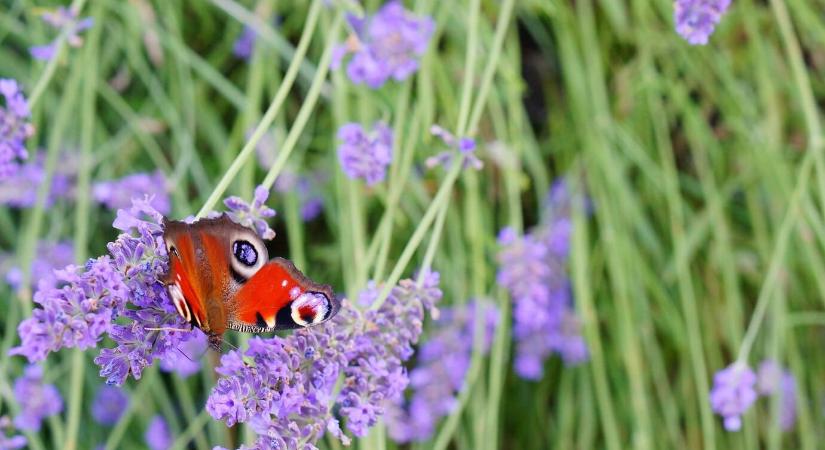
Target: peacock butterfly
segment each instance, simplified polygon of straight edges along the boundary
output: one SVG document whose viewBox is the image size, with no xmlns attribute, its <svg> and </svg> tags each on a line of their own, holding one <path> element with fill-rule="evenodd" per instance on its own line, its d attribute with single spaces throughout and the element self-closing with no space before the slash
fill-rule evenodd
<svg viewBox="0 0 825 450">
<path fill-rule="evenodd" d="M 291 261 L 277 257 L 269 260 L 267 247 L 253 230 L 233 222 L 226 214 L 215 218 L 201 219 L 192 223 L 163 219 L 163 236 L 169 259 L 169 269 L 163 280 L 175 308 L 183 319 L 204 331 L 209 337 L 210 346 L 220 351 L 223 333 L 228 329 L 244 332 L 259 333 L 317 325 L 333 317 L 340 308 L 340 302 L 335 296 L 330 286 L 314 282 L 300 272 Z"/>
</svg>

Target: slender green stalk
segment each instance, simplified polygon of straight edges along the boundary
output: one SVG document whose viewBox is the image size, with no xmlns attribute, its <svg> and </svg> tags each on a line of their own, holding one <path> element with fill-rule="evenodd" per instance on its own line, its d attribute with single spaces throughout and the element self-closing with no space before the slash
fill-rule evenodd
<svg viewBox="0 0 825 450">
<path fill-rule="evenodd" d="M 288 68 L 282 83 L 263 117 L 244 146 L 211 193 L 196 217 L 202 217 L 212 210 L 242 167 L 253 153 L 256 146 L 264 134 L 272 124 L 279 112 L 294 82 L 301 63 L 304 59 L 318 21 L 323 5 L 323 0 L 313 0 L 295 55 Z"/>
</svg>

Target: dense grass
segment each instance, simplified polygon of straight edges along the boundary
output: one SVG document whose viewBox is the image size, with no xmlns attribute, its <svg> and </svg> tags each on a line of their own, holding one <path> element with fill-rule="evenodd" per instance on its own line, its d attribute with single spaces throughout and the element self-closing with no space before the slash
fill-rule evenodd
<svg viewBox="0 0 825 450">
<path fill-rule="evenodd" d="M 66 48 L 54 63 L 33 62 L 25 49 L 53 38 L 31 0 L 6 0 L 0 12 L 0 76 L 16 78 L 27 88 L 37 132 L 29 146 L 46 150 L 48 172 L 71 163 L 78 167 L 75 200 L 45 207 L 46 185 L 41 186 L 37 205 L 27 210 L 0 208 L 0 246 L 26 268 L 40 238 L 72 238 L 79 261 L 101 253 L 117 233 L 110 225 L 115 214 L 90 203 L 90 182 L 159 168 L 172 183 L 173 217 L 209 212 L 228 194 L 250 198 L 255 184 L 271 186 L 284 170 L 328 172 L 323 218 L 306 224 L 300 220 L 296 193 L 274 198 L 276 238 L 272 251 L 288 256 L 307 273 L 353 298 L 371 278 L 393 284 L 424 264 L 441 272 L 446 304 L 461 304 L 474 297 L 492 298 L 501 308 L 502 323 L 489 356 L 475 355 L 458 408 L 441 425 L 431 441 L 411 448 L 513 449 L 576 448 L 812 449 L 821 447 L 825 362 L 821 350 L 825 285 L 825 148 L 821 119 L 825 80 L 825 30 L 822 0 L 736 0 L 707 47 L 691 47 L 673 32 L 669 1 L 421 1 L 408 7 L 436 19 L 436 33 L 415 77 L 374 90 L 351 84 L 342 70 L 328 71 L 332 46 L 347 36 L 342 10 L 319 2 L 150 1 L 74 0 L 95 22 L 81 48 Z M 507 225 L 524 231 L 539 219 L 538 205 L 554 179 L 563 176 L 592 200 L 592 215 L 575 209 L 570 276 L 591 357 L 588 363 L 568 369 L 554 357 L 540 383 L 521 380 L 511 370 L 510 298 L 496 283 L 496 232 Z M 56 384 L 66 400 L 65 413 L 47 421 L 39 434 L 28 434 L 31 448 L 141 448 L 148 419 L 159 411 L 168 420 L 178 449 L 231 444 L 225 427 L 202 409 L 215 378 L 209 369 L 187 381 L 153 370 L 125 386 L 132 394 L 131 407 L 113 428 L 92 423 L 87 407 L 101 382 L 91 352 L 64 350 L 46 360 L 46 379 Z M 746 414 L 742 432 L 725 432 L 707 401 L 713 373 L 738 359 L 754 366 L 767 357 L 779 360 L 798 378 L 798 420 L 792 431 L 779 430 L 776 403 L 760 401 Z M 337 161 L 335 130 L 349 120 L 369 124 L 381 118 L 394 126 L 396 154 L 386 182 L 370 189 L 343 176 Z M 444 148 L 427 130 L 437 122 L 458 136 L 476 137 L 485 169 L 419 171 L 425 159 Z M 16 324 L 31 311 L 31 291 L 16 294 L 2 285 L 3 353 L 17 343 Z M 18 407 L 10 387 L 23 368 L 22 357 L 0 359 L 1 412 L 13 415 Z M 235 58 L 230 50 L 244 23 L 259 29 L 258 46 L 249 62 Z M 264 133 L 273 133 L 279 152 L 273 167 L 260 167 L 253 152 Z M 395 448 L 380 426 L 354 446 L 372 449 Z M 498 163 L 489 150 L 495 141 L 505 146 Z M 364 10 L 373 12 L 381 3 L 367 0 Z M 246 337 L 234 335 L 235 344 L 243 347 Z M 322 440 L 321 448 L 340 448 Z"/>
</svg>

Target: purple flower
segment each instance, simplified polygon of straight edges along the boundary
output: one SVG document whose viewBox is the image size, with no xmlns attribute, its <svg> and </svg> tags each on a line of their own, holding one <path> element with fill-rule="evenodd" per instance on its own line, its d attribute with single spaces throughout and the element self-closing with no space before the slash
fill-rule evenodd
<svg viewBox="0 0 825 450">
<path fill-rule="evenodd" d="M 392 160 L 393 134 L 392 129 L 382 122 L 376 122 L 373 126 L 373 130 L 368 133 L 361 124 L 349 123 L 340 127 L 338 131 L 338 137 L 342 142 L 338 149 L 338 157 L 343 171 L 351 179 L 363 178 L 369 187 L 385 179 L 387 168 Z"/>
<path fill-rule="evenodd" d="M 327 183 L 327 177 L 325 172 L 317 171 L 308 175 L 300 175 L 290 172 L 283 173 L 276 181 L 274 187 L 275 191 L 285 194 L 292 192 L 296 194 L 298 202 L 300 206 L 300 214 L 303 221 L 308 222 L 319 216 L 323 210 L 324 202 L 320 192 L 323 185 Z"/>
<path fill-rule="evenodd" d="M 587 345 L 581 335 L 579 321 L 573 309 L 573 299 L 566 271 L 567 258 L 572 227 L 568 216 L 570 197 L 561 183 L 557 183 L 551 191 L 548 203 L 544 205 L 544 217 L 541 223 L 524 236 L 520 236 L 512 229 L 506 228 L 501 231 L 498 238 L 501 249 L 498 256 L 499 266 L 496 282 L 507 289 L 514 301 L 513 320 L 513 331 L 517 346 L 515 360 L 515 371 L 524 378 L 538 380 L 543 376 L 544 360 L 553 353 L 559 354 L 567 365 L 573 365 L 586 361 L 588 357 Z"/>
<path fill-rule="evenodd" d="M 121 385 L 130 374 L 136 379 L 141 378 L 143 369 L 152 364 L 154 359 L 170 357 L 168 353 L 178 353 L 183 342 L 196 337 L 195 331 L 176 331 L 190 328 L 177 313 L 160 278 L 166 273 L 167 259 L 165 247 L 162 241 L 161 215 L 148 204 L 149 198 L 134 200 L 131 210 L 119 210 L 115 225 L 127 232 L 120 235 L 117 240 L 107 245 L 115 267 L 129 291 L 128 304 L 134 307 L 125 309 L 121 314 L 122 320 L 110 326 L 109 336 L 115 343 L 116 347 L 102 349 L 95 361 L 100 367 L 100 374 L 109 384 Z"/>
<path fill-rule="evenodd" d="M 172 446 L 173 440 L 166 422 L 161 415 L 156 415 L 152 417 L 144 436 L 148 448 L 152 450 L 165 450 Z"/>
<path fill-rule="evenodd" d="M 77 34 L 93 26 L 93 18 L 85 18 L 79 19 L 76 11 L 64 7 L 60 7 L 55 11 L 42 14 L 43 21 L 52 27 L 60 31 L 61 35 L 64 35 L 68 44 L 73 47 L 78 47 L 82 45 L 83 39 Z M 42 60 L 50 60 L 55 56 L 59 39 L 59 37 L 46 45 L 36 46 L 29 48 L 31 54 L 35 59 Z"/>
<path fill-rule="evenodd" d="M 91 413 L 94 420 L 101 425 L 114 425 L 119 419 L 128 406 L 129 397 L 121 388 L 105 385 L 99 388 L 91 406 Z"/>
<path fill-rule="evenodd" d="M 363 312 L 345 300 L 341 310 L 332 320 L 320 326 L 299 330 L 288 337 L 252 338 L 246 352 L 234 351 L 224 354 L 217 372 L 222 375 L 207 401 L 207 409 L 212 416 L 231 426 L 238 422 L 247 423 L 260 435 L 258 444 L 265 448 L 297 448 L 299 441 L 311 445 L 327 432 L 347 446 L 350 441 L 340 428 L 338 419 L 333 416 L 333 406 L 337 406 L 337 414 L 346 419 L 347 429 L 358 436 L 363 436 L 384 412 L 385 402 L 400 395 L 408 381 L 402 362 L 410 357 L 421 330 L 424 309 L 432 306 L 441 296 L 437 274 L 426 277 L 420 289 L 413 280 L 402 280 L 392 291 L 381 307 Z M 340 376 L 343 380 L 338 395 L 334 394 Z"/>
<path fill-rule="evenodd" d="M 401 395 L 394 399 L 388 407 L 386 422 L 390 436 L 397 442 L 404 443 L 411 441 L 425 441 L 431 438 L 439 419 L 450 414 L 456 404 L 456 394 L 464 388 L 466 374 L 469 369 L 473 350 L 477 302 L 473 301 L 464 305 L 444 309 L 436 324 L 432 336 L 421 346 L 417 356 L 416 367 L 410 371 L 410 386 L 412 393 L 407 400 Z M 487 353 L 498 322 L 498 310 L 492 305 L 483 303 L 484 335 L 482 353 Z"/>
<path fill-rule="evenodd" d="M 254 228 L 260 237 L 269 240 L 275 238 L 275 231 L 270 228 L 266 219 L 275 216 L 277 212 L 265 205 L 270 192 L 263 186 L 259 186 L 255 189 L 253 201 L 251 205 L 247 203 L 239 197 L 233 196 L 224 200 L 225 206 L 230 210 L 227 214 L 233 221 L 247 227 Z"/>
<path fill-rule="evenodd" d="M 43 419 L 60 413 L 63 409 L 63 400 L 55 386 L 43 383 L 43 368 L 38 365 L 29 365 L 25 370 L 23 375 L 14 382 L 14 395 L 20 405 L 20 413 L 14 418 L 14 425 L 21 430 L 34 431 L 39 431 Z"/>
<path fill-rule="evenodd" d="M 74 262 L 74 249 L 71 242 L 60 242 L 40 241 L 37 245 L 35 257 L 31 264 L 31 284 L 39 286 L 44 289 L 50 287 L 57 287 L 57 279 L 53 271 L 66 266 Z M 0 255 L 0 273 L 5 272 L 5 280 L 12 288 L 18 291 L 22 288 L 23 272 L 20 267 L 11 265 L 12 257 Z"/>
<path fill-rule="evenodd" d="M 730 5 L 731 0 L 674 0 L 674 21 L 677 33 L 679 34 L 692 45 L 703 45 L 707 43 L 710 36 Z"/>
<path fill-rule="evenodd" d="M 725 429 L 729 431 L 738 431 L 741 427 L 741 415 L 747 411 L 757 398 L 755 387 L 756 383 L 756 376 L 750 368 L 743 364 L 737 362 L 718 372 L 714 375 L 713 386 L 709 398 L 712 409 L 723 418 Z"/>
<path fill-rule="evenodd" d="M 34 134 L 34 126 L 29 122 L 30 116 L 29 106 L 16 80 L 0 78 L 0 93 L 5 99 L 5 107 L 0 107 L 0 182 L 4 181 L 15 173 L 18 169 L 19 161 L 24 160 L 29 156 L 24 142 Z"/>
<path fill-rule="evenodd" d="M 257 37 L 255 32 L 250 26 L 244 26 L 242 32 L 233 45 L 233 53 L 237 58 L 248 60 L 251 56 L 254 49 L 255 42 Z"/>
<path fill-rule="evenodd" d="M 58 350 L 65 347 L 76 347 L 82 349 L 96 346 L 103 334 L 111 329 L 111 321 L 123 308 L 128 294 L 128 290 L 120 274 L 116 272 L 112 259 L 108 255 L 87 261 L 85 269 L 72 265 L 54 272 L 56 281 L 55 285 L 39 288 L 34 295 L 34 302 L 42 307 L 33 310 L 31 317 L 23 320 L 17 329 L 22 341 L 21 346 L 11 349 L 10 354 L 26 356 L 30 362 L 43 360 L 49 352 Z"/>
<path fill-rule="evenodd" d="M 458 150 L 460 154 L 464 156 L 463 168 L 471 167 L 476 170 L 483 169 L 483 163 L 475 154 L 476 144 L 475 140 L 466 137 L 462 138 L 457 138 L 444 128 L 438 125 L 432 125 L 430 130 L 433 135 L 441 138 L 443 142 L 453 149 Z M 453 151 L 446 151 L 428 158 L 425 163 L 428 168 L 432 168 L 439 165 L 448 168 L 457 154 Z"/>
<path fill-rule="evenodd" d="M 795 423 L 796 419 L 797 396 L 796 381 L 794 375 L 789 371 L 783 369 L 775 360 L 767 359 L 760 364 L 757 374 L 757 390 L 760 396 L 765 396 L 780 395 L 780 413 L 779 418 L 781 428 L 786 431 L 791 429 Z"/>
<path fill-rule="evenodd" d="M 355 35 L 351 36 L 347 43 L 339 45 L 336 49 L 333 60 L 332 69 L 338 68 L 346 54 L 354 53 L 345 71 L 354 84 L 365 84 L 374 90 L 380 87 L 390 78 L 402 81 L 418 70 L 420 58 L 426 50 L 434 29 L 434 21 L 429 17 L 419 17 L 404 9 L 400 1 L 393 0 L 388 2 L 371 17 L 363 19 L 350 15 L 348 19 Z"/>
<path fill-rule="evenodd" d="M 177 373 L 181 378 L 186 378 L 198 372 L 201 367 L 201 356 L 206 352 L 208 344 L 207 336 L 201 330 L 196 329 L 192 331 L 192 338 L 181 343 L 180 347 L 176 350 L 170 351 L 161 357 L 160 362 L 160 368 L 164 371 Z"/>
<path fill-rule="evenodd" d="M 27 441 L 25 437 L 20 435 L 6 436 L 7 431 L 13 431 L 12 427 L 12 423 L 8 416 L 2 416 L 0 419 L 0 450 L 15 450 L 24 448 L 27 444 Z"/>
<path fill-rule="evenodd" d="M 0 203 L 17 208 L 28 208 L 35 204 L 39 186 L 45 182 L 46 176 L 44 165 L 46 155 L 39 151 L 29 162 L 16 166 L 14 172 L 7 177 L 0 185 Z M 65 152 L 52 175 L 50 191 L 47 196 L 45 206 L 49 208 L 57 199 L 70 199 L 74 197 L 74 187 L 76 168 L 69 152 Z"/>
<path fill-rule="evenodd" d="M 118 180 L 103 181 L 95 183 L 92 188 L 92 195 L 97 202 L 112 210 L 129 208 L 132 204 L 132 198 L 142 198 L 148 195 L 152 199 L 150 203 L 153 208 L 162 214 L 167 214 L 172 210 L 164 176 L 159 170 L 152 173 L 137 173 L 126 176 Z"/>
</svg>

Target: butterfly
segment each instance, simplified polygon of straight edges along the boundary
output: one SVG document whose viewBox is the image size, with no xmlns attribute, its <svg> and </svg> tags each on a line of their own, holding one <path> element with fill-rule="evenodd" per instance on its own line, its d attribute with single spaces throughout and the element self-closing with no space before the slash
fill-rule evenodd
<svg viewBox="0 0 825 450">
<path fill-rule="evenodd" d="M 330 286 L 314 282 L 298 270 L 291 261 L 277 257 L 270 260 L 263 240 L 251 229 L 236 223 L 225 214 L 215 218 L 201 219 L 193 223 L 163 219 L 163 237 L 169 259 L 168 272 L 162 280 L 179 315 L 187 322 L 205 332 L 212 348 L 220 351 L 224 332 L 228 329 L 244 332 L 259 333 L 307 327 L 325 322 L 337 313 L 341 305 Z"/>
</svg>

